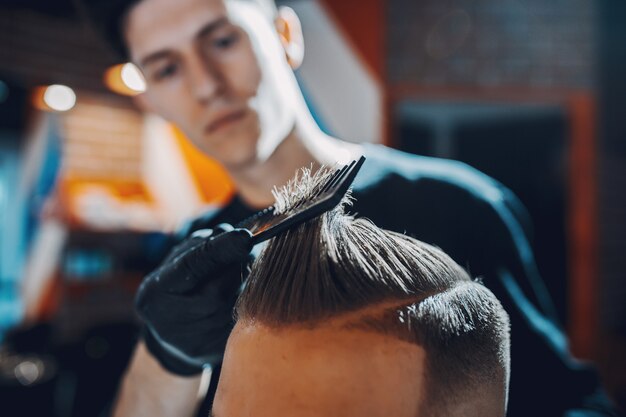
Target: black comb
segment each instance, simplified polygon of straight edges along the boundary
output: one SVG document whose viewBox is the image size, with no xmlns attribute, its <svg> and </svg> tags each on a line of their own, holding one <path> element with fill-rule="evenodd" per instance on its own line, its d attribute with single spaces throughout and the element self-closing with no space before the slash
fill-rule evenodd
<svg viewBox="0 0 626 417">
<path fill-rule="evenodd" d="M 287 230 L 318 216 L 327 211 L 331 210 L 339 204 L 347 192 L 366 158 L 362 155 L 358 160 L 354 160 L 349 164 L 335 170 L 313 196 L 303 199 L 291 206 L 286 213 L 275 214 L 275 207 L 271 206 L 249 217 L 237 224 L 237 228 L 246 228 L 252 232 L 253 236 L 252 241 L 254 245 L 269 239 Z"/>
</svg>

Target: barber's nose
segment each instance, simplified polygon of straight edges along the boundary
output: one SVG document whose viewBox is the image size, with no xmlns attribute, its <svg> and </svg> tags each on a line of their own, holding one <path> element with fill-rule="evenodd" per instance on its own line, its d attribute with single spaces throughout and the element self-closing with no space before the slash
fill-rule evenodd
<svg viewBox="0 0 626 417">
<path fill-rule="evenodd" d="M 217 70 L 200 57 L 190 60 L 188 66 L 191 94 L 199 101 L 209 101 L 221 92 L 222 87 L 222 78 Z"/>
</svg>

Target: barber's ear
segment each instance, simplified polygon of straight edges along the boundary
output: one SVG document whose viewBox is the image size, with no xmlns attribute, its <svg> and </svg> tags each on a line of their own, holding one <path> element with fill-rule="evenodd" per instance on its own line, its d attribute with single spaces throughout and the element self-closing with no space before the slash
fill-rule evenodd
<svg viewBox="0 0 626 417">
<path fill-rule="evenodd" d="M 290 65 L 294 70 L 300 67 L 303 61 L 304 55 L 304 42 L 300 20 L 294 10 L 286 6 L 279 7 L 277 17 L 275 22 L 277 31 L 286 54 L 286 57 Z"/>
</svg>

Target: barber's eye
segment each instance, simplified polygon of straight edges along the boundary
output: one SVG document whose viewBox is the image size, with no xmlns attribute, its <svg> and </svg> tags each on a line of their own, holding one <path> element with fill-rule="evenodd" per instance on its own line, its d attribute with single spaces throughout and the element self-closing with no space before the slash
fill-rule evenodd
<svg viewBox="0 0 626 417">
<path fill-rule="evenodd" d="M 169 64 L 159 69 L 155 72 L 155 78 L 158 80 L 164 79 L 172 76 L 175 75 L 178 70 L 178 66 L 175 64 Z"/>
<path fill-rule="evenodd" d="M 226 49 L 234 45 L 237 41 L 239 37 L 238 34 L 234 33 L 227 36 L 224 36 L 217 38 L 212 42 L 213 46 L 219 49 Z"/>
</svg>

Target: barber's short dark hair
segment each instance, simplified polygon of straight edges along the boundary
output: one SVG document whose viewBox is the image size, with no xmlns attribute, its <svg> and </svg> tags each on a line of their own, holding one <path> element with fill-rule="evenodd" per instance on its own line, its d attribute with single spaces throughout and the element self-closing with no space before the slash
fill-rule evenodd
<svg viewBox="0 0 626 417">
<path fill-rule="evenodd" d="M 356 318 L 347 323 L 347 327 L 379 332 L 422 346 L 426 352 L 426 406 L 436 415 L 467 397 L 469 390 L 500 382 L 507 390 L 509 363 L 509 320 L 500 303 L 490 291 L 479 282 L 471 279 L 465 270 L 439 249 L 405 235 L 381 229 L 368 220 L 347 215 L 344 208 L 349 199 L 344 199 L 344 203 L 331 211 L 271 240 L 256 261 L 236 309 L 237 319 L 242 322 L 258 322 L 271 327 L 300 326 L 316 327 L 329 318 L 356 311 Z M 278 210 L 286 210 L 302 198 L 315 193 L 326 177 L 327 173 L 312 175 L 306 169 L 298 178 L 276 193 Z M 360 315 L 358 311 L 367 307 L 367 313 Z"/>
<path fill-rule="evenodd" d="M 79 13 L 85 21 L 89 23 L 100 37 L 110 46 L 120 59 L 129 60 L 129 53 L 124 39 L 123 32 L 124 19 L 133 6 L 144 0 L 73 0 Z M 250 0 L 258 3 L 262 8 L 269 13 L 273 13 L 277 10 L 274 0 Z"/>
</svg>

